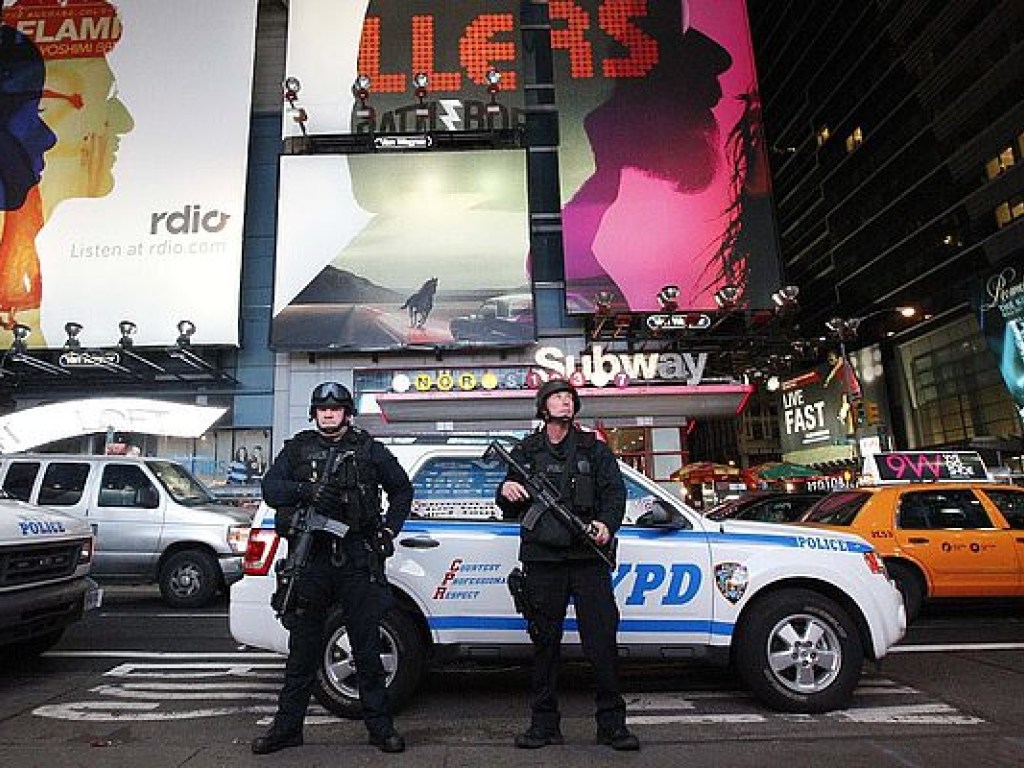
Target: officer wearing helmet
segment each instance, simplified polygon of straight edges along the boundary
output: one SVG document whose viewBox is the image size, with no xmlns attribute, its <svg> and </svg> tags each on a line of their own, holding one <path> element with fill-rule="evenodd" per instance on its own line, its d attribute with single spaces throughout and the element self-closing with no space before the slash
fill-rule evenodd
<svg viewBox="0 0 1024 768">
<path fill-rule="evenodd" d="M 349 526 L 349 532 L 340 540 L 327 533 L 315 533 L 309 564 L 296 583 L 294 607 L 282 616 L 282 622 L 289 630 L 289 654 L 277 712 L 268 731 L 252 741 L 252 752 L 261 755 L 303 744 L 302 728 L 322 650 L 324 628 L 330 608 L 339 603 L 347 616 L 346 627 L 355 662 L 362 713 L 371 744 L 386 752 L 404 752 L 404 740 L 395 730 L 387 698 L 385 672 L 380 657 L 379 620 L 394 602 L 384 574 L 384 562 L 393 552 L 393 541 L 410 513 L 413 490 L 407 474 L 389 449 L 350 422 L 356 411 L 350 391 L 338 382 L 319 384 L 311 394 L 309 416 L 316 428 L 302 431 L 287 441 L 263 479 L 263 499 L 276 510 L 275 525 L 279 534 L 289 538 L 296 509 L 306 505 Z M 386 516 L 382 513 L 381 488 L 389 497 Z M 339 467 L 326 478 L 324 472 L 327 467 Z"/>
<path fill-rule="evenodd" d="M 617 633 L 619 618 L 609 568 L 587 545 L 576 540 L 552 513 L 543 513 L 532 530 L 522 528 L 519 555 L 523 565 L 523 591 L 530 610 L 529 630 L 534 646 L 530 726 L 515 738 L 516 748 L 533 749 L 563 743 L 557 694 L 557 681 L 562 631 L 570 598 L 573 602 L 579 633 L 594 671 L 597 741 L 618 750 L 639 750 L 639 740 L 626 728 L 626 710 L 618 682 Z M 620 527 L 625 511 L 626 489 L 618 464 L 610 449 L 591 432 L 583 431 L 574 422 L 582 404 L 578 393 L 566 380 L 549 380 L 539 388 L 536 399 L 537 418 L 544 423 L 512 449 L 512 457 L 532 475 L 544 474 L 560 492 L 562 502 L 589 525 L 594 541 L 604 546 Z M 533 503 L 521 478 L 511 469 L 498 489 L 496 501 L 507 517 L 522 517 Z"/>
</svg>

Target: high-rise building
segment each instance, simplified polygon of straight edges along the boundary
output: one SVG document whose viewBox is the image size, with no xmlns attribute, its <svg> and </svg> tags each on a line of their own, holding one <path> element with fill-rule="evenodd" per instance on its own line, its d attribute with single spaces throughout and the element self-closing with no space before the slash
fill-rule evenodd
<svg viewBox="0 0 1024 768">
<path fill-rule="evenodd" d="M 1024 367 L 1011 342 L 1016 295 L 1024 289 L 1024 5 L 1016 0 L 845 0 L 829 3 L 794 0 L 748 0 L 767 138 L 770 147 L 775 203 L 787 281 L 799 285 L 803 336 L 826 336 L 829 319 L 863 320 L 844 339 L 850 352 L 878 345 L 873 357 L 882 364 L 888 403 L 882 417 L 899 448 L 954 446 L 986 447 L 1010 455 L 1021 453 L 1018 380 Z M 908 305 L 919 309 L 910 321 L 892 310 Z"/>
</svg>

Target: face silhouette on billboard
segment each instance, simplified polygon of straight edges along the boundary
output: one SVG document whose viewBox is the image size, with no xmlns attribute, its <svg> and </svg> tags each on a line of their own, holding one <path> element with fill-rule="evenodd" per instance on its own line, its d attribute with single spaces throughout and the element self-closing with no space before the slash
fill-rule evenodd
<svg viewBox="0 0 1024 768">
<path fill-rule="evenodd" d="M 120 136 L 133 128 L 133 120 L 116 94 L 114 78 L 106 57 L 120 39 L 121 25 L 115 7 L 104 0 L 16 0 L 5 8 L 5 21 L 35 45 L 41 55 L 43 79 L 30 117 L 24 104 L 18 120 L 18 133 L 29 167 L 35 169 L 35 184 L 27 188 L 20 203 L 15 205 L 13 194 L 5 204 L 5 219 L 0 234 L 0 323 L 0 346 L 10 339 L 9 331 L 16 322 L 33 328 L 32 345 L 46 345 L 39 330 L 43 289 L 36 237 L 57 206 L 66 199 L 105 196 L 114 188 L 113 169 Z M 82 43 L 74 45 L 58 41 L 55 31 L 78 28 Z M 4 167 L 5 185 L 9 163 L 6 152 L 0 162 Z"/>
</svg>

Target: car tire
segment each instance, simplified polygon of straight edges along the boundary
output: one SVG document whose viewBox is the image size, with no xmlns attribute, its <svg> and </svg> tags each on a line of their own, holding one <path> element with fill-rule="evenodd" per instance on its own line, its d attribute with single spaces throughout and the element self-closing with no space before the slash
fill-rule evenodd
<svg viewBox="0 0 1024 768">
<path fill-rule="evenodd" d="M 424 643 L 412 617 L 399 607 L 385 613 L 381 623 L 382 659 L 384 663 L 389 702 L 392 712 L 397 712 L 406 704 L 417 688 L 424 668 Z M 329 616 L 325 632 L 327 638 L 317 672 L 314 695 L 324 707 L 339 717 L 354 719 L 362 718 L 353 660 L 342 611 L 338 608 Z"/>
<path fill-rule="evenodd" d="M 864 658 L 861 638 L 853 621 L 837 603 L 819 593 L 802 589 L 790 589 L 764 595 L 748 608 L 737 631 L 734 659 L 737 672 L 758 699 L 773 709 L 786 712 L 817 713 L 838 709 L 847 706 L 860 679 Z"/>
<path fill-rule="evenodd" d="M 898 562 L 886 562 L 886 568 L 890 577 L 903 597 L 906 615 L 908 624 L 919 616 L 923 604 L 926 591 L 924 581 L 920 573 L 912 566 Z"/>
<path fill-rule="evenodd" d="M 13 643 L 3 647 L 3 653 L 7 659 L 19 661 L 26 661 L 36 658 L 54 646 L 61 638 L 63 634 L 63 629 L 58 629 L 43 635 Z"/>
<path fill-rule="evenodd" d="M 174 553 L 166 560 L 160 569 L 158 580 L 161 593 L 165 602 L 170 606 L 176 608 L 196 608 L 208 604 L 220 590 L 222 583 L 220 570 L 214 557 L 206 551 L 199 549 L 189 549 Z"/>
</svg>

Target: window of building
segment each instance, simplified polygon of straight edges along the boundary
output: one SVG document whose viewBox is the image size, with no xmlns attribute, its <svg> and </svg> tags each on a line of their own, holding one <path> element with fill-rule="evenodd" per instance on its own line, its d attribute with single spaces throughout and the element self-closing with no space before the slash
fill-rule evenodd
<svg viewBox="0 0 1024 768">
<path fill-rule="evenodd" d="M 994 179 L 1003 173 L 1016 162 L 1013 146 L 1007 146 L 995 157 L 990 159 L 986 164 L 986 175 L 988 179 Z"/>
<path fill-rule="evenodd" d="M 995 208 L 995 214 L 997 226 L 1001 228 L 1011 223 L 1015 220 L 1024 217 L 1024 197 L 1017 196 L 999 205 Z"/>
<path fill-rule="evenodd" d="M 934 332 L 900 345 L 897 350 L 903 387 L 909 399 L 904 410 L 910 448 L 925 448 L 937 446 L 964 445 L 979 435 L 1020 435 L 1020 420 L 1013 400 L 975 318 L 971 316 L 953 322 Z"/>
<path fill-rule="evenodd" d="M 851 153 L 859 147 L 863 142 L 863 135 L 861 127 L 857 127 L 846 137 L 846 149 L 848 153 Z"/>
<path fill-rule="evenodd" d="M 827 142 L 830 137 L 830 130 L 827 125 L 823 125 L 818 130 L 816 136 L 818 147 L 821 147 Z M 1022 141 L 1024 141 L 1024 136 L 1022 136 Z"/>
</svg>

